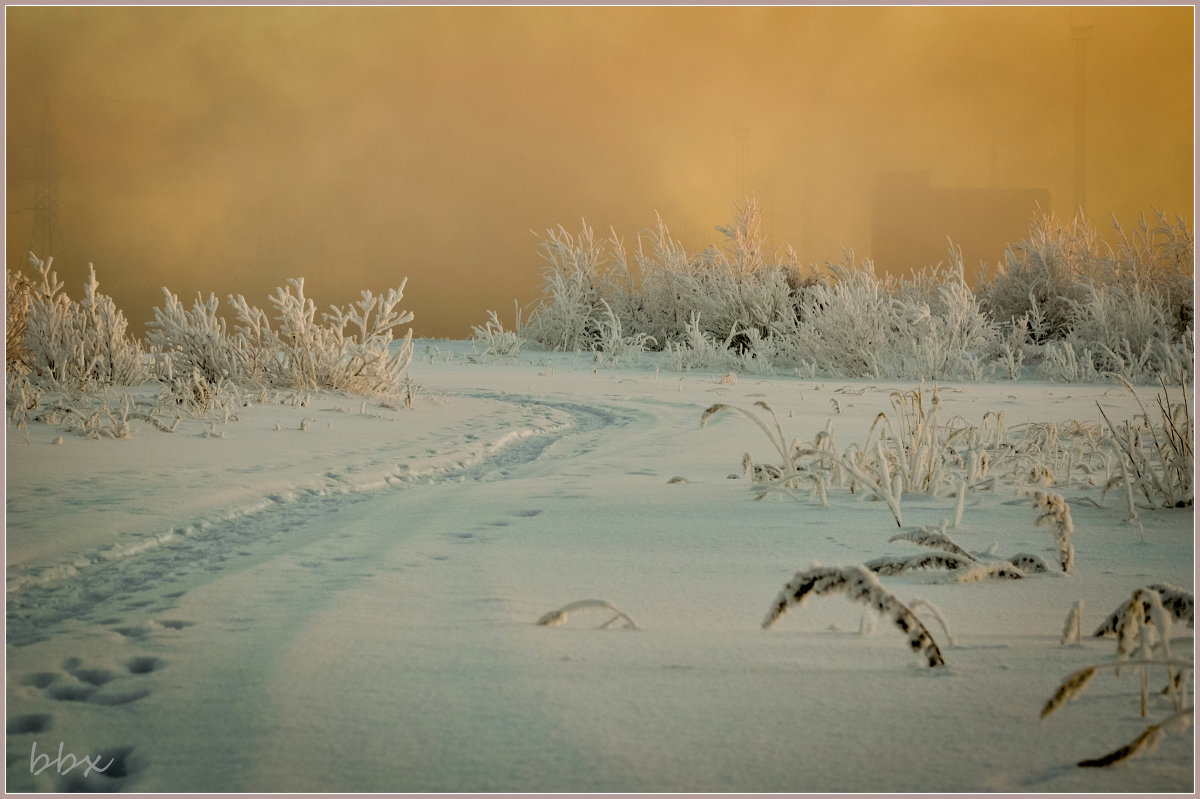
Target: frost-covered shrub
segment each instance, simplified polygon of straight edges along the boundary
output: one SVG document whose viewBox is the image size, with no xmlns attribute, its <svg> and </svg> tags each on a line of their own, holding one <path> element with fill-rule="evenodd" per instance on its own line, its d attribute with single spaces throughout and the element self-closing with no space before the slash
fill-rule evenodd
<svg viewBox="0 0 1200 799">
<path fill-rule="evenodd" d="M 656 341 L 646 333 L 625 334 L 620 319 L 606 302 L 602 301 L 605 314 L 600 320 L 593 346 L 596 363 L 608 366 L 617 366 L 623 360 L 636 357 L 640 354 L 654 348 Z"/>
<path fill-rule="evenodd" d="M 1093 381 L 1105 373 L 1115 373 L 1137 383 L 1153 382 L 1159 372 L 1175 373 L 1181 364 L 1191 373 L 1194 320 L 1192 266 L 1194 255 L 1193 238 L 1182 217 L 1172 223 L 1158 211 L 1158 224 L 1152 228 L 1143 216 L 1131 234 L 1113 220 L 1118 239 L 1115 248 L 1099 240 L 1094 229 L 1080 217 L 1064 226 L 1048 215 L 1035 218 L 1029 238 L 1007 248 L 1004 264 L 993 278 L 982 281 L 978 291 L 982 307 L 996 323 L 1024 328 L 1027 343 L 1039 345 L 1043 363 L 1038 366 L 1038 377 L 1065 382 Z M 1006 340 L 1002 356 L 1011 375 L 1018 351 L 1013 341 Z"/>
<path fill-rule="evenodd" d="M 472 326 L 473 335 L 472 344 L 475 355 L 483 357 L 499 357 L 514 356 L 520 353 L 523 343 L 519 332 L 520 328 L 520 314 L 518 307 L 516 330 L 506 330 L 494 310 L 488 310 L 489 320 L 482 326 Z"/>
<path fill-rule="evenodd" d="M 225 378 L 210 379 L 195 368 L 190 375 L 176 373 L 159 379 L 163 386 L 158 396 L 151 414 L 173 414 L 178 417 L 203 418 L 214 416 L 225 423 L 237 418 L 236 408 L 241 406 L 241 398 L 236 386 Z"/>
<path fill-rule="evenodd" d="M 820 373 L 851 377 L 901 377 L 912 379 L 980 378 L 982 370 L 977 354 L 990 352 L 999 336 L 995 326 L 982 310 L 974 294 L 965 282 L 960 253 L 952 247 L 950 265 L 920 272 L 905 280 L 879 276 L 870 260 L 857 268 L 849 251 L 843 264 L 829 264 L 834 279 L 810 285 L 803 297 L 798 328 L 789 340 L 792 361 L 812 363 Z"/>
<path fill-rule="evenodd" d="M 110 297 L 100 294 L 94 268 L 90 267 L 81 300 L 73 301 L 62 291 L 63 285 L 52 268 L 52 259 L 41 261 L 31 254 L 31 262 L 39 276 L 30 293 L 26 320 L 25 345 L 28 350 L 28 365 L 36 381 L 60 390 L 75 391 L 90 391 L 110 386 L 126 386 L 141 384 L 148 377 L 140 344 L 126 334 L 127 321 Z"/>
<path fill-rule="evenodd" d="M 218 315 L 219 300 L 211 293 L 206 301 L 198 294 L 190 310 L 184 307 L 177 296 L 164 287 L 164 306 L 153 308 L 154 318 L 148 325 L 147 340 L 153 350 L 165 356 L 166 373 L 160 375 L 160 379 L 169 384 L 177 378 L 185 381 L 213 383 L 223 380 L 245 381 L 247 377 L 245 350 L 227 334 L 225 319 Z"/>
<path fill-rule="evenodd" d="M 977 380 L 977 376 L 971 374 L 972 359 L 976 354 L 990 351 L 998 337 L 997 329 L 982 310 L 976 296 L 966 284 L 961 250 L 950 244 L 951 261 L 948 268 L 935 268 L 916 275 L 910 280 L 900 281 L 898 291 L 900 301 L 913 310 L 905 313 L 913 318 L 912 324 L 900 330 L 896 340 L 899 360 L 898 376 L 919 379 L 941 379 L 967 376 Z M 927 285 L 925 292 L 906 298 L 907 286 Z"/>
<path fill-rule="evenodd" d="M 1109 285 L 1136 285 L 1144 292 L 1149 291 L 1158 294 L 1168 322 L 1176 333 L 1187 333 L 1194 328 L 1194 238 L 1183 216 L 1178 216 L 1172 221 L 1161 211 L 1155 210 L 1156 224 L 1152 228 L 1143 214 L 1132 233 L 1128 233 L 1113 219 L 1119 240 L 1112 256 L 1113 263 L 1112 274 L 1106 281 Z"/>
<path fill-rule="evenodd" d="M 1004 262 L 990 280 L 983 276 L 979 289 L 981 304 L 994 320 L 1004 322 L 1024 316 L 1031 321 L 1030 336 L 1035 344 L 1051 339 L 1060 339 L 1070 330 L 1071 302 L 1083 300 L 1082 280 L 1101 271 L 1102 250 L 1094 229 L 1079 216 L 1069 224 L 1061 224 L 1051 214 L 1040 214 L 1033 219 L 1029 236 L 1007 248 L 1003 256 Z"/>
<path fill-rule="evenodd" d="M 1151 284 L 1133 280 L 1126 283 L 1085 285 L 1083 301 L 1071 301 L 1070 331 L 1067 341 L 1079 349 L 1087 348 L 1090 356 L 1087 360 L 1096 371 L 1118 374 L 1135 383 L 1153 382 L 1159 373 L 1176 374 L 1182 365 L 1192 371 L 1191 330 L 1181 333 L 1177 331 L 1167 309 L 1168 295 Z"/>
<path fill-rule="evenodd" d="M 589 352 L 598 330 L 596 319 L 602 307 L 602 301 L 614 294 L 613 283 L 624 270 L 624 255 L 615 231 L 607 242 L 597 242 L 591 228 L 584 223 L 578 236 L 572 236 L 562 225 L 548 231 L 541 247 L 546 266 L 543 271 L 543 295 L 524 329 L 526 335 L 548 350 Z"/>
<path fill-rule="evenodd" d="M 6 323 L 5 327 L 6 337 L 6 370 L 29 371 L 29 353 L 25 343 L 29 307 L 34 284 L 21 272 L 16 270 L 7 270 L 6 275 Z"/>
<path fill-rule="evenodd" d="M 856 266 L 852 251 L 842 261 L 803 271 L 790 247 L 768 258 L 758 205 L 748 200 L 729 225 L 717 228 L 723 240 L 691 256 L 658 216 L 654 227 L 641 231 L 630 259 L 615 232 L 601 242 L 585 223 L 577 237 L 560 227 L 549 231 L 541 246 L 545 263 L 543 294 L 524 331 L 533 342 L 552 350 L 612 352 L 612 344 L 628 337 L 669 353 L 669 365 L 680 370 L 700 368 L 770 373 L 782 367 L 813 375 L 884 378 L 980 380 L 994 371 L 1015 380 L 1033 366 L 1042 380 L 1095 381 L 1112 372 L 1141 383 L 1182 366 L 1191 374 L 1192 338 L 1192 284 L 1184 269 L 1192 258 L 1192 237 L 1182 220 L 1151 227 L 1144 222 L 1114 248 L 1101 241 L 1081 217 L 1064 226 L 1047 214 L 1034 219 L 1029 237 L 1007 248 L 999 272 L 974 290 L 965 281 L 961 253 L 951 242 L 948 261 L 901 278 L 877 273 L 870 260 Z"/>
<path fill-rule="evenodd" d="M 892 337 L 910 322 L 916 322 L 915 316 L 905 319 L 905 307 L 892 296 L 883 280 L 876 276 L 872 262 L 867 261 L 862 268 L 853 268 L 853 253 L 847 253 L 845 265 L 830 265 L 837 279 L 813 287 L 803 299 L 802 319 L 796 337 L 798 351 L 821 371 L 841 376 L 858 377 L 882 377 L 887 371 Z"/>
<path fill-rule="evenodd" d="M 769 264 L 764 258 L 759 209 L 752 200 L 738 210 L 733 224 L 718 229 L 725 238 L 725 249 L 712 246 L 690 257 L 659 216 L 655 228 L 640 231 L 632 265 L 616 232 L 600 242 L 585 222 L 577 237 L 561 227 L 548 231 L 541 250 L 546 264 L 542 297 L 524 332 L 548 349 L 583 351 L 596 350 L 596 342 L 619 321 L 623 337 L 638 339 L 653 349 L 685 349 L 695 327 L 705 337 L 728 342 L 730 347 L 743 351 L 750 343 L 795 331 L 796 293 L 804 284 L 790 249 L 786 258 Z"/>
<path fill-rule="evenodd" d="M 1096 382 L 1101 376 L 1094 366 L 1094 361 L 1091 349 L 1083 348 L 1079 353 L 1070 341 L 1055 341 L 1046 343 L 1040 350 L 1041 360 L 1034 372 L 1038 378 L 1055 382 L 1071 383 Z"/>
<path fill-rule="evenodd" d="M 182 397 L 192 393 L 200 407 L 208 407 L 207 396 L 220 394 L 222 383 L 308 390 L 329 389 L 359 394 L 387 396 L 397 394 L 412 356 L 411 328 L 398 346 L 394 346 L 392 329 L 412 320 L 412 313 L 398 309 L 406 282 L 378 297 L 369 291 L 360 292 L 362 299 L 345 309 L 334 306 L 317 321 L 315 302 L 304 295 L 303 278 L 290 280 L 268 298 L 274 307 L 274 329 L 268 314 L 239 295 L 227 298 L 236 316 L 233 334 L 228 332 L 225 320 L 218 315 L 218 302 L 212 294 L 206 302 L 198 296 L 190 311 L 166 288 L 164 308 L 155 307 L 148 337 L 153 348 L 168 359 L 169 369 L 160 378 Z"/>
<path fill-rule="evenodd" d="M 275 308 L 276 330 L 270 329 L 265 312 L 248 304 L 242 296 L 230 297 L 238 318 L 235 335 L 237 345 L 251 354 L 255 364 L 260 364 L 269 385 L 284 388 L 341 390 L 364 395 L 393 395 L 400 391 L 400 381 L 412 360 L 412 332 L 410 328 L 399 347 L 393 347 L 392 329 L 412 320 L 413 315 L 396 307 L 402 298 L 406 280 L 380 297 L 367 290 L 361 292 L 362 299 L 345 309 L 334 306 L 322 318 L 323 324 L 317 324 L 315 303 L 304 295 L 303 279 L 290 279 L 268 299 Z"/>
</svg>

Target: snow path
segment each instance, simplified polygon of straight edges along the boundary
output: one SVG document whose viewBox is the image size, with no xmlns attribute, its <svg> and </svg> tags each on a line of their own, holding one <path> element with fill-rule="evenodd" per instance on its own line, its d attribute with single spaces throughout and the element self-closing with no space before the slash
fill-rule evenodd
<svg viewBox="0 0 1200 799">
<path fill-rule="evenodd" d="M 647 791 L 756 792 L 1180 791 L 1192 789 L 1192 734 L 1174 735 L 1126 768 L 1084 771 L 1071 764 L 1126 742 L 1142 729 L 1132 679 L 1097 681 L 1087 695 L 1042 724 L 1036 714 L 1064 675 L 1111 656 L 1111 641 L 1058 646 L 1064 614 L 1078 598 L 1086 602 L 1085 632 L 1136 586 L 1162 580 L 1193 588 L 1190 512 L 1144 513 L 1142 534 L 1067 488 L 1076 524 L 1077 573 L 975 585 L 944 584 L 926 573 L 885 580 L 901 599 L 927 598 L 948 618 L 956 647 L 932 624 L 950 666 L 924 669 L 884 621 L 872 635 L 858 634 L 865 614 L 842 598 L 817 598 L 764 632 L 758 625 L 782 583 L 812 562 L 851 564 L 903 549 L 886 541 L 896 531 L 883 505 L 837 494 L 827 509 L 796 501 L 753 502 L 737 472 L 743 450 L 768 458 L 767 441 L 746 422 L 726 418 L 699 429 L 699 412 L 717 398 L 743 405 L 769 398 L 789 434 L 808 436 L 829 417 L 831 389 L 782 378 L 723 386 L 710 375 L 594 374 L 560 359 L 549 377 L 545 367 L 430 365 L 432 424 L 415 417 L 399 441 L 362 438 L 317 482 L 287 472 L 268 503 L 250 503 L 260 481 L 211 514 L 191 515 L 188 501 L 150 547 L 120 546 L 112 559 L 75 551 L 73 571 L 47 569 L 53 558 L 28 555 L 9 570 L 9 790 L 104 787 L 141 791 Z M 946 410 L 976 420 L 986 410 L 1008 406 L 1012 420 L 1086 417 L 1093 398 L 1120 405 L 1102 388 L 1005 387 L 945 393 Z M 970 498 L 958 539 L 967 549 L 1046 552 L 1052 544 L 1025 501 L 984 493 Z M 29 776 L 29 742 L 117 758 L 110 776 Z M 643 630 L 597 629 L 605 614 L 581 612 L 556 629 L 533 624 L 543 613 L 584 597 L 606 599 L 636 619 Z M 891 388 L 859 385 L 839 398 L 837 428 L 847 441 L 862 435 Z M 905 529 L 946 518 L 952 502 L 906 496 Z M 249 415 L 208 448 L 255 439 Z M 198 493 L 228 490 L 212 475 Z"/>
<path fill-rule="evenodd" d="M 11 570 L 8 577 L 7 642 L 18 647 L 49 636 L 58 622 L 111 616 L 119 606 L 127 610 L 142 608 L 161 600 L 165 593 L 182 594 L 179 588 L 207 581 L 203 573 L 222 572 L 235 565 L 247 566 L 309 543 L 321 527 L 313 522 L 366 500 L 372 491 L 388 486 L 406 486 L 416 482 L 477 482 L 504 478 L 514 467 L 537 459 L 547 448 L 566 435 L 584 433 L 619 421 L 616 413 L 575 403 L 555 403 L 524 397 L 506 397 L 493 392 L 471 392 L 467 395 L 520 409 L 538 408 L 554 423 L 496 433 L 486 445 L 441 455 L 437 465 L 401 466 L 381 481 L 345 483 L 339 473 L 327 472 L 324 486 L 300 488 L 269 494 L 265 506 L 251 506 L 245 511 L 193 520 L 162 535 L 135 534 L 133 544 L 105 545 L 97 553 L 87 553 L 66 568 Z M 468 434 L 468 442 L 479 436 Z"/>
</svg>

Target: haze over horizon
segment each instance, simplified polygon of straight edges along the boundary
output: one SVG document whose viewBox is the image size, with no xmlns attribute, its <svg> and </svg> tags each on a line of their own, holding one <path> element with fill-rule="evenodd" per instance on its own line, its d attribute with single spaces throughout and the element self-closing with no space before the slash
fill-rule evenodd
<svg viewBox="0 0 1200 799">
<path fill-rule="evenodd" d="M 59 203 L 50 254 L 69 294 L 77 298 L 89 261 L 139 336 L 166 286 L 188 303 L 197 295 L 240 293 L 259 306 L 288 277 L 302 276 L 319 309 L 408 281 L 405 300 L 416 336 L 465 338 L 492 308 L 511 324 L 514 298 L 526 305 L 539 294 L 539 237 L 549 227 L 616 229 L 630 250 L 658 212 L 691 252 L 717 240 L 743 192 L 761 203 L 770 245 L 792 245 L 803 264 L 840 260 L 845 247 L 887 269 L 890 254 L 871 252 L 871 191 L 876 174 L 891 170 L 927 172 L 933 187 L 1046 189 L 1058 219 L 1075 215 L 1077 45 L 1072 30 L 1090 26 L 1084 63 L 1087 218 L 1103 233 L 1157 208 L 1194 224 L 1194 11 L 1193 7 L 355 7 L 6 7 L 6 267 L 25 269 L 34 233 L 34 190 L 53 184 Z M 995 265 L 1002 253 L 964 253 Z"/>
</svg>

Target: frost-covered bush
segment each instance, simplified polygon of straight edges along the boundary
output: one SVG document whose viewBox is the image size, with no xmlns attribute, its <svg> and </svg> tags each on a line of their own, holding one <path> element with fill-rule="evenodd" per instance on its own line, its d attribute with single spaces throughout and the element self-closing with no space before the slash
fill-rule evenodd
<svg viewBox="0 0 1200 799">
<path fill-rule="evenodd" d="M 218 314 L 219 301 L 211 293 L 206 301 L 198 294 L 190 310 L 184 307 L 177 296 L 164 287 L 164 306 L 153 308 L 154 318 L 148 325 L 147 340 L 153 350 L 166 356 L 159 361 L 167 366 L 166 373 L 158 376 L 169 384 L 178 378 L 184 381 L 214 383 L 223 380 L 243 381 L 248 377 L 246 350 L 228 335 L 225 319 Z"/>
<path fill-rule="evenodd" d="M 1084 300 L 1071 303 L 1071 329 L 1066 341 L 1078 349 L 1086 349 L 1089 354 L 1087 361 L 1096 371 L 1118 374 L 1135 383 L 1153 382 L 1159 373 L 1178 374 L 1181 367 L 1192 370 L 1191 335 L 1177 332 L 1166 308 L 1167 296 L 1152 285 L 1132 281 L 1113 285 L 1091 284 L 1086 286 Z"/>
<path fill-rule="evenodd" d="M 1023 328 L 1027 343 L 1039 345 L 1038 377 L 1065 382 L 1092 381 L 1106 373 L 1116 373 L 1135 383 L 1153 382 L 1158 373 L 1176 374 L 1182 364 L 1191 374 L 1194 324 L 1192 267 L 1194 252 L 1192 235 L 1182 217 L 1172 222 L 1159 211 L 1154 228 L 1142 217 L 1132 234 L 1113 221 L 1118 240 L 1115 248 L 1099 240 L 1094 229 L 1079 216 L 1069 225 L 1060 224 L 1047 214 L 1035 218 L 1029 237 L 1005 250 L 1005 262 L 990 280 L 983 280 L 979 288 L 980 304 L 996 323 Z M 1013 342 L 1006 342 L 1010 360 L 1016 352 Z"/>
<path fill-rule="evenodd" d="M 613 311 L 607 302 L 602 301 L 605 314 L 600 320 L 595 340 L 593 345 L 596 363 L 608 366 L 618 366 L 622 360 L 635 358 L 642 353 L 654 349 L 656 345 L 654 338 L 645 333 L 636 332 L 628 335 L 624 331 L 621 320 Z"/>
<path fill-rule="evenodd" d="M 889 337 L 904 325 L 917 319 L 903 319 L 903 306 L 892 297 L 885 284 L 875 273 L 873 264 L 868 260 L 861 269 L 853 266 L 853 253 L 847 253 L 845 265 L 830 265 L 835 275 L 834 281 L 816 286 L 807 294 L 801 322 L 796 338 L 799 351 L 821 371 L 843 376 L 862 377 L 879 377 L 886 372 Z"/>
<path fill-rule="evenodd" d="M 848 250 L 842 262 L 801 270 L 790 247 L 768 258 L 758 205 L 748 200 L 728 226 L 717 227 L 722 240 L 691 256 L 662 221 L 640 232 L 631 258 L 614 231 L 602 242 L 585 223 L 576 237 L 561 227 L 548 231 L 541 250 L 546 264 L 542 297 L 523 332 L 535 343 L 552 350 L 611 352 L 627 338 L 669 353 L 669 366 L 769 373 L 785 367 L 799 374 L 883 378 L 980 380 L 995 374 L 1016 380 L 1032 367 L 1041 379 L 1072 382 L 1097 380 L 1112 372 L 1135 382 L 1152 382 L 1159 372 L 1192 374 L 1192 236 L 1182 219 L 1170 224 L 1160 212 L 1156 227 L 1143 221 L 1131 235 L 1119 229 L 1116 247 L 1103 242 L 1081 217 L 1064 226 L 1048 214 L 1035 217 L 1028 237 L 1008 247 L 998 271 L 974 289 L 966 283 L 961 253 L 951 242 L 948 260 L 902 278 L 877 272 L 870 260 L 858 265 Z"/>
<path fill-rule="evenodd" d="M 614 294 L 613 284 L 624 270 L 624 254 L 615 233 L 606 241 L 597 242 L 591 228 L 584 223 L 579 236 L 573 236 L 562 226 L 549 230 L 541 246 L 542 256 L 546 263 L 543 273 L 543 295 L 523 331 L 530 338 L 547 349 L 558 351 L 590 351 L 598 329 L 596 321 L 604 300 Z"/>
<path fill-rule="evenodd" d="M 156 307 L 148 338 L 153 348 L 168 359 L 169 370 L 159 377 L 169 384 L 179 382 L 179 391 L 196 393 L 201 405 L 207 404 L 204 398 L 226 381 L 238 384 L 309 390 L 328 389 L 360 394 L 385 396 L 398 394 L 412 355 L 411 328 L 398 346 L 393 346 L 393 329 L 412 320 L 412 313 L 397 309 L 407 280 L 380 297 L 363 290 L 362 299 L 345 309 L 334 306 L 317 321 L 315 302 L 304 295 L 304 280 L 290 279 L 268 298 L 274 307 L 274 329 L 269 315 L 240 295 L 228 297 L 236 318 L 233 334 L 229 333 L 214 296 L 205 301 L 198 297 L 189 312 L 167 288 L 163 308 Z"/>
<path fill-rule="evenodd" d="M 1007 248 L 996 274 L 989 279 L 982 277 L 979 289 L 981 304 L 994 320 L 1005 321 L 1025 317 L 1031 321 L 1029 335 L 1034 343 L 1063 338 L 1071 325 L 1071 302 L 1083 300 L 1083 281 L 1101 272 L 1102 248 L 1095 231 L 1082 217 L 1077 217 L 1069 224 L 1060 223 L 1051 214 L 1040 214 L 1033 219 L 1029 236 Z"/>
<path fill-rule="evenodd" d="M 268 299 L 275 308 L 276 329 L 271 329 L 265 312 L 248 304 L 242 294 L 230 298 L 238 319 L 234 336 L 236 346 L 247 352 L 256 369 L 261 368 L 267 383 L 274 387 L 301 389 L 332 389 L 367 395 L 393 395 L 399 393 L 401 381 L 412 359 L 412 332 L 410 328 L 398 347 L 393 347 L 392 329 L 412 320 L 413 314 L 396 308 L 402 298 L 406 279 L 385 295 L 377 296 L 370 291 L 362 291 L 360 300 L 347 308 L 331 307 L 331 312 L 322 315 L 322 324 L 317 324 L 315 303 L 304 295 L 303 278 L 290 279 Z"/>
<path fill-rule="evenodd" d="M 28 314 L 33 285 L 29 279 L 19 271 L 9 269 L 6 273 L 6 370 L 29 371 L 29 354 L 25 342 Z"/>
<path fill-rule="evenodd" d="M 1156 223 L 1152 228 L 1143 214 L 1132 233 L 1128 233 L 1114 220 L 1114 227 L 1118 235 L 1117 245 L 1112 255 L 1112 274 L 1105 282 L 1111 285 L 1135 285 L 1144 292 L 1152 292 L 1158 295 L 1169 324 L 1176 333 L 1186 333 L 1194 329 L 1194 238 L 1183 217 L 1178 215 L 1172 222 L 1162 211 L 1155 210 Z"/>
<path fill-rule="evenodd" d="M 518 307 L 516 330 L 506 330 L 494 310 L 488 310 L 489 320 L 482 326 L 472 326 L 473 336 L 472 342 L 474 351 L 477 356 L 485 357 L 498 356 L 496 357 L 514 356 L 520 353 L 523 343 L 519 332 L 520 326 L 520 314 Z"/>
<path fill-rule="evenodd" d="M 805 294 L 798 328 L 789 341 L 793 360 L 812 363 L 820 373 L 851 377 L 902 377 L 913 379 L 979 378 L 978 353 L 988 352 L 999 335 L 963 278 L 961 258 L 954 260 L 948 269 L 934 268 L 906 280 L 878 276 L 870 260 L 856 268 L 853 254 L 848 252 L 844 264 L 829 264 L 834 279 L 812 285 Z"/>
<path fill-rule="evenodd" d="M 752 342 L 795 330 L 796 290 L 802 283 L 793 254 L 769 264 L 764 258 L 760 214 L 753 200 L 737 211 L 734 223 L 717 229 L 725 237 L 725 249 L 714 246 L 690 257 L 659 216 L 655 228 L 640 231 L 632 265 L 616 232 L 600 242 L 585 222 L 576 237 L 561 227 L 548 231 L 541 249 L 546 264 L 542 297 L 523 332 L 549 350 L 604 351 L 605 339 L 612 344 L 611 331 L 619 324 L 623 338 L 636 340 L 653 349 L 684 348 L 696 328 L 705 337 L 729 342 L 729 346 L 743 350 Z"/>
<path fill-rule="evenodd" d="M 760 210 L 752 199 L 737 209 L 733 223 L 716 228 L 723 238 L 723 247 L 711 246 L 690 259 L 673 239 L 660 218 L 657 229 L 648 235 L 653 247 L 648 255 L 640 240 L 637 261 L 643 307 L 652 310 L 652 334 L 661 341 L 680 341 L 693 317 L 704 333 L 716 340 L 728 340 L 731 348 L 743 353 L 754 341 L 789 335 L 795 331 L 798 287 L 802 285 L 794 255 L 789 248 L 782 257 L 766 258 Z"/>
<path fill-rule="evenodd" d="M 28 351 L 27 366 L 38 383 L 64 391 L 90 391 L 111 386 L 140 385 L 148 376 L 140 343 L 127 335 L 127 321 L 110 297 L 100 294 L 94 268 L 90 267 L 81 300 L 73 301 L 62 290 L 64 285 L 52 269 L 52 259 L 40 260 L 31 254 L 30 259 L 38 275 L 29 294 L 24 343 Z"/>
</svg>

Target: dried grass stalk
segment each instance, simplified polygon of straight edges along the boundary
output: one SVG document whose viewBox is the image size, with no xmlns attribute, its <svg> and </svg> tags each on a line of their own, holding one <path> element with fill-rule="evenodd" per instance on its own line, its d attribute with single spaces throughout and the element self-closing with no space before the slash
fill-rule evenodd
<svg viewBox="0 0 1200 799">
<path fill-rule="evenodd" d="M 1036 555 L 1028 553 L 1019 553 L 1009 558 L 1009 562 L 1025 574 L 1049 572 L 1049 567 L 1043 559 Z"/>
<path fill-rule="evenodd" d="M 993 579 L 1022 579 L 1025 575 L 1021 570 L 1009 562 L 995 562 L 984 565 L 977 566 L 958 576 L 958 581 L 963 583 L 978 582 Z"/>
<path fill-rule="evenodd" d="M 762 625 L 764 629 L 770 628 L 792 605 L 801 606 L 810 595 L 821 595 L 839 593 L 847 594 L 850 599 L 872 607 L 881 614 L 889 616 L 897 627 L 904 632 L 913 651 L 921 654 L 929 667 L 945 666 L 945 661 L 936 643 L 923 624 L 909 608 L 880 585 L 875 575 L 864 566 L 840 567 L 825 567 L 815 564 L 810 570 L 798 572 L 784 587 L 778 595 Z"/>
<path fill-rule="evenodd" d="M 1088 666 L 1069 675 L 1060 685 L 1055 693 L 1043 708 L 1040 714 L 1040 718 L 1044 719 L 1060 708 L 1067 702 L 1077 697 L 1097 673 L 1097 666 Z"/>
<path fill-rule="evenodd" d="M 1035 495 L 1033 507 L 1041 512 L 1036 522 L 1036 526 L 1049 526 L 1053 528 L 1058 546 L 1060 564 L 1064 573 L 1072 572 L 1074 557 L 1074 549 L 1069 540 L 1069 536 L 1074 530 L 1069 507 L 1063 496 L 1055 493 L 1038 491 Z"/>
<path fill-rule="evenodd" d="M 925 600 L 917 598 L 910 601 L 909 608 L 915 613 L 920 609 L 927 610 L 939 624 L 945 634 L 947 643 L 951 646 L 955 646 L 955 641 L 944 618 L 936 606 Z"/>
<path fill-rule="evenodd" d="M 1065 623 L 1060 643 L 1062 645 L 1066 645 L 1072 643 L 1081 644 L 1081 623 L 1083 604 L 1083 600 L 1077 600 L 1072 607 Z"/>
<path fill-rule="evenodd" d="M 606 601 L 593 599 L 586 599 L 570 603 L 561 608 L 547 613 L 537 620 L 537 625 L 544 626 L 560 626 L 566 622 L 569 612 L 588 609 L 603 609 L 613 612 L 615 615 L 599 627 L 604 630 L 619 619 L 623 619 L 628 627 L 636 630 L 640 629 L 633 619 Z"/>
<path fill-rule="evenodd" d="M 1152 750 L 1165 735 L 1162 726 L 1157 724 L 1148 726 L 1135 740 L 1099 758 L 1093 759 L 1086 759 L 1077 763 L 1078 767 L 1105 767 L 1122 761 L 1132 757 L 1145 750 Z"/>
<path fill-rule="evenodd" d="M 1105 767 L 1125 760 L 1154 747 L 1168 731 L 1186 730 L 1190 725 L 1194 712 L 1194 706 L 1183 707 L 1179 702 L 1174 713 L 1147 728 L 1133 741 L 1101 757 L 1077 762 L 1079 767 Z M 1069 675 L 1058 688 L 1039 715 L 1043 720 L 1066 703 L 1079 695 L 1101 668 L 1118 670 L 1123 666 L 1136 666 L 1144 668 L 1163 665 L 1169 669 L 1191 669 L 1194 665 L 1189 661 L 1167 659 L 1162 660 L 1146 659 L 1134 661 L 1118 661 L 1088 666 Z"/>
<path fill-rule="evenodd" d="M 976 558 L 958 545 L 945 532 L 922 526 L 919 530 L 895 535 L 890 538 L 888 542 L 907 541 L 924 547 L 943 550 L 966 560 L 976 561 Z"/>
<path fill-rule="evenodd" d="M 1175 620 L 1185 623 L 1188 628 L 1194 628 L 1194 597 L 1192 593 L 1164 582 L 1144 586 L 1141 590 L 1156 592 L 1160 598 L 1162 606 Z M 1129 608 L 1130 603 L 1126 600 L 1093 631 L 1093 637 L 1113 637 L 1118 635 L 1118 631 Z M 1143 605 L 1143 623 L 1151 623 L 1150 608 L 1148 604 Z"/>
<path fill-rule="evenodd" d="M 909 570 L 937 568 L 952 571 L 973 566 L 977 563 L 972 559 L 967 559 L 948 553 L 927 553 L 904 557 L 882 557 L 863 563 L 865 567 L 882 576 L 892 576 Z"/>
</svg>

